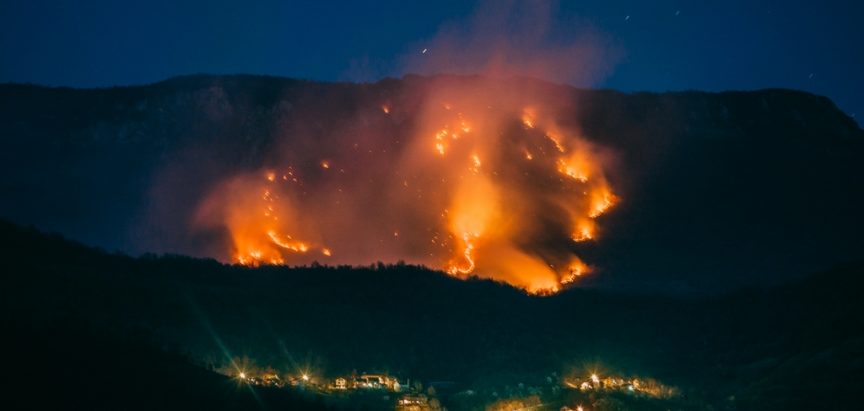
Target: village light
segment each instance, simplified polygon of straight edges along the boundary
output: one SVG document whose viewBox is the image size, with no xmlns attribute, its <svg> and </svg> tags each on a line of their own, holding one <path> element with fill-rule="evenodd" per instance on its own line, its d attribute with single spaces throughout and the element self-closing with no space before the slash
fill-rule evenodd
<svg viewBox="0 0 864 411">
<path fill-rule="evenodd" d="M 303 374 L 302 377 L 303 380 L 305 381 L 309 381 L 309 376 L 307 374 Z"/>
<path fill-rule="evenodd" d="M 240 372 L 239 377 L 242 379 L 246 379 L 246 374 L 244 372 Z"/>
<path fill-rule="evenodd" d="M 599 383 L 599 378 L 596 374 L 592 374 L 590 378 L 591 378 L 592 382 L 597 383 Z"/>
</svg>

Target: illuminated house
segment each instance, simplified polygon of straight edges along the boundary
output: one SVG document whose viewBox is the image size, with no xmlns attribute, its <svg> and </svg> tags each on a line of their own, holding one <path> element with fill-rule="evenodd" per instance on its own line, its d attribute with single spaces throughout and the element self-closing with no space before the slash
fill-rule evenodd
<svg viewBox="0 0 864 411">
<path fill-rule="evenodd" d="M 363 374 L 356 378 L 354 384 L 357 388 L 380 389 L 386 389 L 392 391 L 399 391 L 401 386 L 396 379 L 387 375 L 377 374 Z"/>
<path fill-rule="evenodd" d="M 346 379 L 342 377 L 339 377 L 335 379 L 334 384 L 334 388 L 338 390 L 343 390 L 347 389 L 348 385 Z"/>
<path fill-rule="evenodd" d="M 405 394 L 397 402 L 395 409 L 398 411 L 425 411 L 431 409 L 428 399 L 424 394 Z"/>
</svg>

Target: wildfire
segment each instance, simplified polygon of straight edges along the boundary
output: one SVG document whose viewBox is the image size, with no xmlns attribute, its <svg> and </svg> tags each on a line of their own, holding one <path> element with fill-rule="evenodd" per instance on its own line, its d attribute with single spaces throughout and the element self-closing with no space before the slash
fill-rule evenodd
<svg viewBox="0 0 864 411">
<path fill-rule="evenodd" d="M 440 155 L 444 155 L 446 150 L 446 145 L 445 138 L 449 136 L 450 134 L 446 128 L 444 128 L 435 133 L 435 144 L 436 150 Z"/>
<path fill-rule="evenodd" d="M 472 241 L 472 237 L 479 237 L 476 234 L 464 233 L 463 238 L 463 256 L 466 264 L 464 268 L 455 263 L 451 262 L 447 270 L 448 273 L 455 276 L 469 274 L 473 272 L 475 267 L 474 256 L 474 245 Z"/>
<path fill-rule="evenodd" d="M 461 236 L 462 244 L 461 256 L 464 260 L 464 267 L 451 261 L 447 270 L 452 275 L 466 275 L 472 273 L 476 267 L 475 258 L 476 241 L 487 232 L 487 227 L 497 216 L 497 211 L 495 205 L 497 194 L 494 186 L 484 177 L 477 175 L 463 183 L 456 191 L 456 195 L 453 199 L 452 213 L 447 213 L 452 220 L 450 224 L 452 234 Z M 479 158 L 476 162 L 479 168 Z"/>
<path fill-rule="evenodd" d="M 568 273 L 561 280 L 561 284 L 569 284 L 574 282 L 580 277 L 589 272 L 589 267 L 579 260 L 577 259 L 573 262 L 572 262 L 568 268 Z"/>
<path fill-rule="evenodd" d="M 579 181 L 583 183 L 588 182 L 588 174 L 585 165 L 581 163 L 577 162 L 569 162 L 564 159 L 559 159 L 557 163 L 558 169 L 559 172 L 571 178 Z"/>
<path fill-rule="evenodd" d="M 547 139 L 551 141 L 554 145 L 557 151 L 561 152 L 559 153 L 563 153 L 566 151 L 562 143 L 561 144 L 561 139 L 556 135 L 548 131 L 545 135 Z"/>
<path fill-rule="evenodd" d="M 471 171 L 475 173 L 479 172 L 481 164 L 482 164 L 478 155 L 476 154 L 472 154 L 471 158 L 472 162 L 472 166 L 470 168 Z"/>
<path fill-rule="evenodd" d="M 531 129 L 535 128 L 534 122 L 535 124 L 535 114 L 533 109 L 529 108 L 525 108 L 522 115 L 521 120 L 524 126 Z"/>
<path fill-rule="evenodd" d="M 606 188 L 601 188 L 591 193 L 591 204 L 592 202 L 591 210 L 588 215 L 589 217 L 594 218 L 598 217 L 603 214 L 615 204 L 617 198 Z"/>
<path fill-rule="evenodd" d="M 292 251 L 297 252 L 304 253 L 308 251 L 308 247 L 305 243 L 296 241 L 291 241 L 291 236 L 286 236 L 287 242 L 285 239 L 281 239 L 274 231 L 270 230 L 266 233 L 273 243 L 282 248 Z"/>
<path fill-rule="evenodd" d="M 579 221 L 576 228 L 573 233 L 571 237 L 575 242 L 582 242 L 592 240 L 594 239 L 594 224 L 592 221 L 583 219 L 584 220 Z"/>
<path fill-rule="evenodd" d="M 555 293 L 590 272 L 590 267 L 574 254 L 572 242 L 598 241 L 598 219 L 619 201 L 605 177 L 605 158 L 597 153 L 602 149 L 584 139 L 580 133 L 556 122 L 556 108 L 539 100 L 525 106 L 517 93 L 508 94 L 495 87 L 436 89 L 423 97 L 424 104 L 402 114 L 416 116 L 408 132 L 393 118 L 393 127 L 367 132 L 365 116 L 343 130 L 338 143 L 326 145 L 326 160 L 309 161 L 325 153 L 316 146 L 321 136 L 293 137 L 299 145 L 275 157 L 285 162 L 280 167 L 268 166 L 218 185 L 199 207 L 198 225 L 227 230 L 231 240 L 230 258 L 240 264 L 307 264 L 325 256 L 331 264 L 364 264 L 377 260 L 403 260 L 438 268 L 458 278 L 476 276 L 501 280 L 535 294 Z M 370 102 L 369 110 L 391 113 L 390 103 Z M 543 228 L 554 215 L 565 236 Z"/>
</svg>

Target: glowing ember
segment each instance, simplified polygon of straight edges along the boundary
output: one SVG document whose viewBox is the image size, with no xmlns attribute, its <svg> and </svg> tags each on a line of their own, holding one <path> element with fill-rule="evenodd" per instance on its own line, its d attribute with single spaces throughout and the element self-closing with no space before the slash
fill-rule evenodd
<svg viewBox="0 0 864 411">
<path fill-rule="evenodd" d="M 215 185 L 209 196 L 202 201 L 195 222 L 198 227 L 227 232 L 230 246 L 221 257 L 246 265 L 275 264 L 308 264 L 325 255 L 329 264 L 367 264 L 373 261 L 405 261 L 440 268 L 457 278 L 476 276 L 503 281 L 536 294 L 554 293 L 588 273 L 590 267 L 574 254 L 573 242 L 598 241 L 598 219 L 619 201 L 606 178 L 608 154 L 556 120 L 559 110 L 548 101 L 502 90 L 499 86 L 483 83 L 435 88 L 420 97 L 421 105 L 403 105 L 402 116 L 414 116 L 408 127 L 395 118 L 385 118 L 394 123 L 380 130 L 368 130 L 368 112 L 390 113 L 390 103 L 369 102 L 367 114 L 359 113 L 355 122 L 342 119 L 333 139 L 328 140 L 318 135 L 292 135 L 284 152 L 272 153 L 274 163 Z M 548 230 L 553 215 L 562 230 Z M 328 121 L 311 121 L 313 130 Z M 387 96 L 393 102 L 405 100 L 399 96 Z"/>
</svg>

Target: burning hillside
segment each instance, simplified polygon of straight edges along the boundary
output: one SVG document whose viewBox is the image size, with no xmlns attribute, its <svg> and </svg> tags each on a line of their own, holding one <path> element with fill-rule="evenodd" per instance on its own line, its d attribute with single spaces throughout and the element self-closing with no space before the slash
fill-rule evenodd
<svg viewBox="0 0 864 411">
<path fill-rule="evenodd" d="M 272 264 L 364 264 L 377 260 L 403 260 L 441 269 L 456 277 L 481 276 L 506 282 L 534 293 L 552 293 L 591 270 L 578 256 L 576 243 L 599 240 L 598 219 L 619 201 L 605 175 L 611 156 L 607 151 L 582 137 L 580 130 L 559 120 L 564 104 L 549 98 L 500 89 L 499 84 L 477 78 L 470 83 L 446 84 L 425 89 L 421 95 L 391 95 L 360 108 L 348 119 L 319 118 L 310 120 L 334 125 L 330 139 L 291 132 L 269 162 L 251 173 L 240 173 L 219 184 L 202 200 L 194 222 L 201 228 L 225 228 L 231 238 L 221 259 L 247 265 Z"/>
<path fill-rule="evenodd" d="M 570 278 L 569 265 L 578 260 L 595 271 L 579 282 L 595 287 L 712 292 L 856 258 L 861 248 L 862 196 L 860 186 L 861 129 L 825 98 L 791 91 L 636 94 L 577 89 L 538 81 L 470 76 L 410 76 L 367 84 L 337 84 L 252 76 L 193 76 L 132 88 L 81 90 L 8 85 L 0 87 L 0 128 L 7 139 L 1 182 L 9 194 L 0 205 L 3 218 L 57 232 L 88 244 L 132 254 L 168 253 L 252 264 L 364 264 L 404 260 L 464 276 L 481 274 L 537 291 L 558 288 Z M 692 272 L 707 273 L 690 282 Z"/>
</svg>

